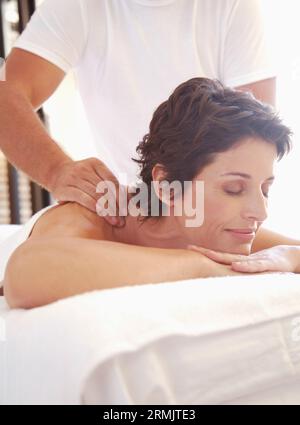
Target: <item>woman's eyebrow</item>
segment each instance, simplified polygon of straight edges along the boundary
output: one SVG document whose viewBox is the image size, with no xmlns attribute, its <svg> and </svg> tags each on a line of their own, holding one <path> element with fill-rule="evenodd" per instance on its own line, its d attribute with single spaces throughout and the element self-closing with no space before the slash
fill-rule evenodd
<svg viewBox="0 0 300 425">
<path fill-rule="evenodd" d="M 221 174 L 221 176 L 226 176 L 230 175 L 243 177 L 249 179 L 253 178 L 248 174 L 240 172 L 231 172 L 227 173 Z M 270 177 L 265 180 L 269 180 L 267 181 L 273 181 L 275 178 L 275 176 L 270 176 Z"/>
</svg>

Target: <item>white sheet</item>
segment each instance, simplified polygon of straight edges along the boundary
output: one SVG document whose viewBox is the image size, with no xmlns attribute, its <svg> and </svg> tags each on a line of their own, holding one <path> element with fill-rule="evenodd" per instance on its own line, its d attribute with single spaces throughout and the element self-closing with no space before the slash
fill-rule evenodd
<svg viewBox="0 0 300 425">
<path fill-rule="evenodd" d="M 5 240 L 5 239 L 9 237 L 18 230 L 20 229 L 21 225 L 2 225 L 4 224 L 0 225 L 0 243 Z"/>
<path fill-rule="evenodd" d="M 252 276 L 200 279 L 169 283 L 143 285 L 91 292 L 73 297 L 42 307 L 27 311 L 2 309 L 2 318 L 5 322 L 6 340 L 0 344 L 1 365 L 0 404 L 76 404 L 80 403 L 137 404 L 192 404 L 211 403 L 215 404 L 264 403 L 300 404 L 300 276 L 289 273 L 278 273 Z"/>
</svg>

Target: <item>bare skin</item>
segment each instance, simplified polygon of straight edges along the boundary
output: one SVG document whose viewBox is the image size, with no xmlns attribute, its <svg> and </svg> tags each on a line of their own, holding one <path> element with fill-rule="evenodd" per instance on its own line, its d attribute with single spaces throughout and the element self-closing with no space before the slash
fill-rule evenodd
<svg viewBox="0 0 300 425">
<path fill-rule="evenodd" d="M 149 218 L 143 225 L 135 216 L 127 215 L 125 227 L 119 228 L 111 226 L 101 217 L 74 202 L 56 206 L 45 213 L 36 223 L 28 239 L 15 250 L 8 263 L 4 281 L 4 293 L 11 306 L 28 308 L 49 303 L 64 297 L 95 289 L 113 288 L 117 286 L 159 282 L 199 277 L 220 276 L 243 274 L 232 269 L 229 264 L 220 264 L 200 253 L 187 250 L 187 244 L 194 244 L 226 253 L 249 255 L 253 241 L 236 239 L 226 229 L 248 227 L 259 228 L 267 216 L 267 207 L 266 196 L 269 188 L 276 156 L 276 148 L 262 140 L 246 139 L 230 150 L 221 154 L 194 179 L 204 179 L 206 186 L 204 202 L 206 217 L 202 226 L 187 229 L 184 224 L 185 217 L 172 215 L 158 219 Z M 223 175 L 229 172 L 235 164 L 239 164 L 239 170 L 252 177 L 245 179 L 240 177 Z M 153 167 L 153 180 L 160 180 L 160 167 Z M 43 285 L 39 284 L 41 274 L 43 278 Z"/>
<path fill-rule="evenodd" d="M 81 237 L 149 247 L 185 249 L 188 244 L 196 244 L 208 248 L 231 253 L 250 254 L 279 244 L 292 245 L 298 245 L 300 241 L 289 238 L 261 227 L 267 216 L 267 200 L 265 196 L 273 182 L 267 179 L 273 175 L 273 165 L 276 157 L 276 153 L 272 146 L 266 144 L 262 141 L 248 140 L 239 147 L 221 155 L 220 158 L 202 172 L 196 179 L 205 181 L 205 222 L 198 228 L 186 228 L 183 221 L 185 217 L 162 217 L 158 220 L 150 218 L 144 223 L 129 214 L 126 218 L 126 225 L 120 229 L 112 226 L 101 217 L 75 203 L 68 203 L 53 208 L 46 212 L 36 223 L 30 237 L 33 238 L 60 235 Z M 237 227 L 253 227 L 257 228 L 254 240 L 241 243 L 231 238 L 224 230 Z M 223 172 L 230 171 L 235 163 L 240 164 L 240 168 L 254 177 L 263 177 L 253 181 L 233 176 L 222 177 Z M 160 170 L 154 166 L 152 179 L 157 180 L 161 179 Z M 242 195 L 236 196 L 227 193 L 228 189 Z M 251 161 L 250 146 L 253 153 L 253 161 Z"/>
<path fill-rule="evenodd" d="M 75 238 L 79 235 L 83 238 L 96 240 L 117 241 L 122 241 L 128 244 L 136 244 L 140 246 L 181 247 L 188 241 L 173 230 L 159 234 L 153 229 L 143 227 L 143 234 L 136 222 L 128 217 L 124 232 L 113 231 L 110 226 L 104 226 L 105 219 L 113 226 L 113 222 L 111 218 L 101 219 L 95 214 L 95 185 L 101 178 L 110 180 L 114 178 L 98 158 L 92 158 L 82 161 L 74 161 L 64 153 L 46 131 L 37 118 L 34 113 L 54 92 L 64 78 L 64 72 L 54 65 L 38 56 L 20 49 L 13 49 L 7 60 L 6 67 L 7 82 L 0 82 L 0 106 L 1 128 L 0 132 L 1 148 L 11 163 L 24 171 L 34 180 L 53 193 L 57 200 L 66 201 L 68 209 L 55 208 L 40 218 L 27 243 L 39 238 L 42 239 L 46 235 L 54 237 L 56 230 L 61 230 L 56 235 L 62 236 L 66 233 Z M 252 83 L 237 89 L 251 91 L 258 99 L 275 105 L 275 91 L 276 78 Z M 278 239 L 277 235 L 260 229 L 254 242 L 257 240 L 256 249 L 263 249 L 266 243 L 275 243 Z M 76 216 L 81 218 L 77 222 L 77 230 L 72 229 L 72 223 Z M 84 207 L 79 212 L 77 206 L 70 210 L 69 203 Z M 87 217 L 86 209 L 93 214 Z M 56 217 L 57 211 L 61 211 L 61 216 Z M 230 269 L 226 267 L 222 272 L 226 272 Z M 31 155 L 33 149 L 37 154 Z M 16 120 L 21 124 L 16 126 Z"/>
<path fill-rule="evenodd" d="M 127 243 L 117 242 L 119 239 L 114 233 L 115 228 L 107 224 L 107 222 L 76 203 L 71 202 L 53 207 L 38 220 L 26 242 L 20 245 L 11 256 L 7 266 L 4 281 L 4 294 L 8 303 L 11 308 L 31 308 L 44 305 L 60 299 L 97 289 L 112 289 L 119 286 L 152 283 L 159 283 L 199 277 L 238 275 L 243 273 L 231 270 L 230 266 L 216 263 L 205 256 L 185 249 L 167 249 L 155 248 L 132 245 L 129 239 Z M 43 276 L 43 283 L 41 286 L 41 276 Z"/>
</svg>

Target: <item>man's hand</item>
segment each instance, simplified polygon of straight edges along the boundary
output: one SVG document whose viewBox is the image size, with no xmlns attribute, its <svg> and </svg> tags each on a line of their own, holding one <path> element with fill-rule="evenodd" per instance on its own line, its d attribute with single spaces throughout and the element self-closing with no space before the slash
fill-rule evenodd
<svg viewBox="0 0 300 425">
<path fill-rule="evenodd" d="M 106 221 L 112 225 L 122 226 L 126 223 L 124 217 L 118 216 L 119 212 L 119 206 L 118 202 L 120 189 L 124 195 L 125 188 L 120 186 L 118 180 L 102 161 L 93 157 L 78 161 L 71 160 L 64 162 L 58 166 L 50 180 L 49 189 L 53 196 L 59 203 L 70 202 L 76 202 L 93 212 L 97 213 L 96 204 L 99 199 L 103 194 L 95 192 L 97 185 L 102 181 L 111 181 L 115 186 L 116 199 L 113 195 L 108 199 L 109 207 L 112 208 L 115 204 L 117 216 L 107 215 L 103 215 Z"/>
<path fill-rule="evenodd" d="M 265 249 L 249 255 L 241 255 L 215 251 L 193 245 L 189 245 L 188 248 L 189 249 L 199 252 L 214 261 L 222 264 L 231 266 L 232 270 L 239 271 L 245 273 L 272 272 L 297 272 L 297 267 L 299 267 L 300 251 L 299 247 L 286 245 L 279 245 L 271 248 Z"/>
</svg>

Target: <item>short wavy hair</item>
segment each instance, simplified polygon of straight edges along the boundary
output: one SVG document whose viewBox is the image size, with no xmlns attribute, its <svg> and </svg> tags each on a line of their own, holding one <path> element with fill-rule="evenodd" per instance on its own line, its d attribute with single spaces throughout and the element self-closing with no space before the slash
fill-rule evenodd
<svg viewBox="0 0 300 425">
<path fill-rule="evenodd" d="M 192 78 L 178 86 L 166 101 L 160 104 L 154 113 L 150 125 L 150 130 L 138 144 L 136 151 L 139 155 L 139 159 L 131 158 L 140 165 L 140 178 L 148 187 L 148 214 L 145 218 L 151 217 L 151 199 L 152 169 L 157 164 L 161 164 L 164 170 L 165 178 L 168 182 L 178 181 L 183 182 L 192 180 L 208 165 L 214 161 L 216 154 L 227 151 L 247 137 L 257 137 L 276 146 L 279 160 L 292 149 L 291 135 L 292 131 L 282 123 L 281 119 L 271 106 L 258 100 L 249 92 L 245 92 L 226 87 L 219 80 L 204 78 Z M 160 213 L 162 210 L 162 205 L 160 200 Z"/>
</svg>

